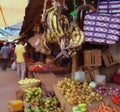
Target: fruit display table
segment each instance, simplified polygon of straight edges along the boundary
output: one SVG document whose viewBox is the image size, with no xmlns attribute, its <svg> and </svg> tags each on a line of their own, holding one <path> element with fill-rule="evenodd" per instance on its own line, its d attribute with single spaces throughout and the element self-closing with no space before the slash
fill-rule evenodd
<svg viewBox="0 0 120 112">
<path fill-rule="evenodd" d="M 61 106 L 64 108 L 65 112 L 72 112 L 72 107 L 74 106 L 68 103 L 67 102 L 64 97 L 59 91 L 56 86 L 55 84 L 54 87 L 53 85 L 54 91 L 56 96 L 60 102 Z"/>
<path fill-rule="evenodd" d="M 27 66 L 27 71 L 29 76 L 34 77 L 36 73 L 37 74 L 41 74 L 52 73 L 56 75 L 70 74 L 70 68 L 68 67 L 56 67 L 58 66 L 51 67 L 47 67 L 47 65 L 43 64 L 42 65 L 39 61 L 38 63 L 28 63 Z"/>
<path fill-rule="evenodd" d="M 60 102 L 62 107 L 64 108 L 65 112 L 72 112 L 72 107 L 76 105 L 72 105 L 68 103 L 67 103 L 66 99 L 64 97 L 57 88 L 55 84 L 54 86 L 54 91 L 56 96 Z M 109 96 L 107 96 L 103 98 L 104 103 L 105 102 L 112 107 L 120 109 L 118 108 L 120 108 L 119 105 L 113 104 L 111 100 L 111 97 Z M 101 102 L 102 101 L 98 101 L 93 103 L 89 105 L 88 104 L 88 108 L 91 107 L 89 108 L 95 109 Z M 113 86 L 115 86 L 114 84 Z"/>
</svg>

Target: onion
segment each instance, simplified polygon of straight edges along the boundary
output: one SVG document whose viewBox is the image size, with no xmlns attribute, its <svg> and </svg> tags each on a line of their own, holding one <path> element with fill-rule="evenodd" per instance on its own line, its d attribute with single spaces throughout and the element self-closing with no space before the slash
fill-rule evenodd
<svg viewBox="0 0 120 112">
<path fill-rule="evenodd" d="M 102 86 L 98 86 L 93 90 L 97 93 L 102 94 L 105 96 L 110 95 L 111 96 L 120 94 L 120 89 L 116 88 L 118 87 L 112 87 Z"/>
</svg>

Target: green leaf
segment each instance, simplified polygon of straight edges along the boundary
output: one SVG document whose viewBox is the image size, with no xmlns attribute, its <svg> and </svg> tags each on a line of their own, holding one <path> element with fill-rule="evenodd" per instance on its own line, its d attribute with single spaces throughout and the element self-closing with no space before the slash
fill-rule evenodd
<svg viewBox="0 0 120 112">
<path fill-rule="evenodd" d="M 75 17 L 78 18 L 78 12 L 75 10 L 71 12 L 70 15 Z"/>
</svg>

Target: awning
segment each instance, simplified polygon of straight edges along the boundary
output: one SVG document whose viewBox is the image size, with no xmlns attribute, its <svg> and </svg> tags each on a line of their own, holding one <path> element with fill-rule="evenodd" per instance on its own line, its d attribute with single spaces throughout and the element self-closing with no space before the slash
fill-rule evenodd
<svg viewBox="0 0 120 112">
<path fill-rule="evenodd" d="M 20 38 L 18 37 L 20 36 L 3 36 L 5 37 L 0 37 L 0 41 L 12 42 L 13 41 Z"/>
<path fill-rule="evenodd" d="M 13 25 L 23 20 L 25 15 L 25 9 L 28 3 L 28 0 L 0 0 L 0 27 L 4 27 Z"/>
</svg>

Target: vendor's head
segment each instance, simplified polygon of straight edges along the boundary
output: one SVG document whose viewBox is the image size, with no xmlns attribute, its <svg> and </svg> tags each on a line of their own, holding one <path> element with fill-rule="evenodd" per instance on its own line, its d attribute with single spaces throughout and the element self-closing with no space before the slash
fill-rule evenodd
<svg viewBox="0 0 120 112">
<path fill-rule="evenodd" d="M 6 46 L 7 44 L 8 43 L 4 42 L 3 45 Z"/>
<path fill-rule="evenodd" d="M 24 41 L 23 40 L 19 40 L 18 43 L 20 44 L 24 44 Z"/>
</svg>

